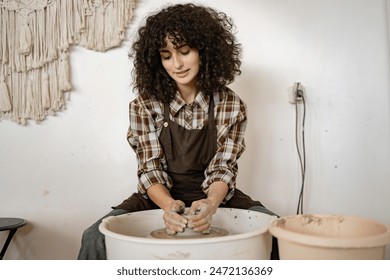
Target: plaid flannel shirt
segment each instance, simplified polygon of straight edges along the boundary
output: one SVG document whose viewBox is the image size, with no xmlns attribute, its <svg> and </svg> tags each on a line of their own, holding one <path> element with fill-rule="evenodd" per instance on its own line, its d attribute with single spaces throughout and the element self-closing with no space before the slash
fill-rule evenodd
<svg viewBox="0 0 390 280">
<path fill-rule="evenodd" d="M 167 164 L 162 147 L 158 138 L 163 127 L 164 117 L 163 113 L 164 107 L 162 103 L 158 101 L 144 98 L 140 95 L 130 102 L 129 111 L 130 126 L 128 130 L 127 139 L 130 145 L 135 152 L 138 165 L 138 190 L 146 196 L 146 190 L 151 186 L 158 183 L 165 185 L 169 190 L 172 186 L 172 181 L 166 172 Z M 233 196 L 235 187 L 238 168 L 237 160 L 245 149 L 244 134 L 247 125 L 246 104 L 232 91 L 228 89 L 224 93 L 214 94 L 215 114 L 215 119 L 217 130 L 217 151 L 205 171 L 205 179 L 202 185 L 203 190 L 206 194 L 211 183 L 215 181 L 223 181 L 228 185 L 229 191 L 224 201 L 228 200 Z M 179 94 L 170 102 L 170 119 L 187 129 L 201 129 L 208 121 L 209 96 L 200 92 L 192 104 L 186 104 Z"/>
</svg>

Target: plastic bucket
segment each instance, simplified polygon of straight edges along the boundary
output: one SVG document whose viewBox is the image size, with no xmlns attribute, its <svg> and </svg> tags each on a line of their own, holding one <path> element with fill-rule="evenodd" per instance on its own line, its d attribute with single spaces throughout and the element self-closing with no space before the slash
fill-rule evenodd
<svg viewBox="0 0 390 280">
<path fill-rule="evenodd" d="M 373 259 L 384 259 L 386 244 L 390 243 L 390 227 L 375 221 L 359 217 L 342 216 L 334 215 L 296 215 L 279 218 L 273 221 L 269 229 L 270 233 L 278 239 L 279 253 L 281 259 L 316 260 L 336 260 L 345 259 L 349 260 L 356 259 L 366 260 Z"/>
<path fill-rule="evenodd" d="M 100 225 L 99 229 L 105 236 L 107 255 L 107 259 L 196 259 L 200 260 L 207 259 L 269 259 L 272 247 L 272 237 L 268 230 L 270 224 L 277 217 L 254 211 L 230 208 L 219 208 L 213 217 L 212 223 L 213 227 L 224 228 L 229 232 L 229 235 L 216 237 L 193 239 L 158 239 L 150 238 L 150 232 L 164 227 L 162 210 L 150 210 L 130 213 L 122 215 L 105 218 Z"/>
</svg>

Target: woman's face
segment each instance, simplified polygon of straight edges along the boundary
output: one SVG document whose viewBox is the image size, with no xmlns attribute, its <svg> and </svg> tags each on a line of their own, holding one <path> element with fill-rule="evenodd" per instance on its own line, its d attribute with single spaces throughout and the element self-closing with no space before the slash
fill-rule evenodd
<svg viewBox="0 0 390 280">
<path fill-rule="evenodd" d="M 199 53 L 197 49 L 191 48 L 186 44 L 180 45 L 176 47 L 172 44 L 172 39 L 166 38 L 167 46 L 161 49 L 160 53 L 162 64 L 165 69 L 170 76 L 176 83 L 178 89 L 192 87 L 196 87 L 196 78 L 198 74 L 200 66 L 200 60 Z"/>
</svg>

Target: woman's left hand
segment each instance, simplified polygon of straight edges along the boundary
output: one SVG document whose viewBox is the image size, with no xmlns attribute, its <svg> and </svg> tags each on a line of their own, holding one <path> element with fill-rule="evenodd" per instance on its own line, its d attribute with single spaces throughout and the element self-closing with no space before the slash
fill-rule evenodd
<svg viewBox="0 0 390 280">
<path fill-rule="evenodd" d="M 187 216 L 188 221 L 187 226 L 191 228 L 196 232 L 209 233 L 211 225 L 212 220 L 212 216 L 216 213 L 218 207 L 228 192 L 228 188 L 227 184 L 221 181 L 214 181 L 209 187 L 208 194 L 207 198 L 199 200 L 193 202 Z"/>
<path fill-rule="evenodd" d="M 218 206 L 210 199 L 206 198 L 206 199 L 197 200 L 192 203 L 191 207 L 186 216 L 188 220 L 187 226 L 191 228 L 196 232 L 209 233 L 211 225 L 213 215 L 216 211 Z"/>
</svg>

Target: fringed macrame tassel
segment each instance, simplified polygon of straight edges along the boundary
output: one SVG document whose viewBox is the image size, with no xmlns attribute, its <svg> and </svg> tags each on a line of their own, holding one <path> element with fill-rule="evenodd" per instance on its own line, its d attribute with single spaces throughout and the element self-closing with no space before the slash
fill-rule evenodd
<svg viewBox="0 0 390 280">
<path fill-rule="evenodd" d="M 21 32 L 19 36 L 19 47 L 18 52 L 26 56 L 29 55 L 32 49 L 32 35 L 31 30 L 28 23 L 28 19 L 25 19 L 24 18 L 22 27 L 20 31 Z"/>
<path fill-rule="evenodd" d="M 0 37 L 1 35 L 0 42 L 0 62 L 4 64 L 9 62 L 9 57 L 8 44 L 9 36 L 7 30 L 9 29 L 8 22 L 8 13 L 5 9 L 1 9 L 0 14 Z"/>
<path fill-rule="evenodd" d="M 95 2 L 95 34 L 96 45 L 95 43 L 96 50 L 102 52 L 106 50 L 107 48 L 105 40 L 105 37 L 111 34 L 105 34 L 105 25 L 107 24 L 106 15 L 106 10 L 109 5 L 112 5 L 112 1 L 105 1 L 99 0 Z"/>
<path fill-rule="evenodd" d="M 71 90 L 70 78 L 70 74 L 69 63 L 68 54 L 67 50 L 63 50 L 60 55 L 59 72 L 59 89 L 64 92 L 67 91 Z"/>
<path fill-rule="evenodd" d="M 46 22 L 49 22 L 53 24 L 46 24 L 45 31 L 46 40 L 45 43 L 44 47 L 43 47 L 47 58 L 46 62 L 52 61 L 58 59 L 58 52 L 57 54 L 59 42 L 58 35 L 58 26 L 59 24 L 57 20 L 57 5 L 52 5 L 46 8 Z"/>
<path fill-rule="evenodd" d="M 46 110 L 50 109 L 51 107 L 50 89 L 49 82 L 49 75 L 46 73 L 43 74 L 42 89 L 42 107 Z"/>
<path fill-rule="evenodd" d="M 0 81 L 0 112 L 7 112 L 12 110 L 12 107 L 9 93 L 8 88 L 5 82 L 3 76 Z"/>
<path fill-rule="evenodd" d="M 33 87 L 33 83 L 31 79 L 28 79 L 27 83 L 26 94 L 26 101 L 25 106 L 26 104 L 25 111 L 25 117 L 28 118 L 33 118 L 34 114 L 34 96 Z"/>
</svg>

